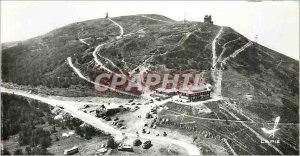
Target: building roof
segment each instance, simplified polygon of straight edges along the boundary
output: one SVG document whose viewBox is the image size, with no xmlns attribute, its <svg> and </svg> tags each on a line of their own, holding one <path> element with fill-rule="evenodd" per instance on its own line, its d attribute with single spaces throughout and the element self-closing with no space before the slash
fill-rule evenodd
<svg viewBox="0 0 300 156">
<path fill-rule="evenodd" d="M 157 88 L 156 91 L 163 92 L 167 93 L 178 92 L 178 89 L 174 88 L 169 89 L 163 88 Z"/>
<path fill-rule="evenodd" d="M 192 91 L 194 92 L 190 91 L 180 91 L 180 93 L 193 94 L 204 92 L 210 91 L 209 92 L 211 91 L 209 90 L 205 90 L 201 91 Z"/>
<path fill-rule="evenodd" d="M 189 94 L 201 93 L 202 92 L 211 91 L 209 87 L 211 87 L 211 85 L 209 84 L 205 85 L 199 86 L 191 86 L 191 85 L 185 88 L 180 90 L 179 92 Z"/>
<path fill-rule="evenodd" d="M 207 89 L 205 86 L 190 86 L 186 87 L 180 90 L 181 91 L 193 91 L 191 92 L 199 91 L 203 91 Z"/>
</svg>

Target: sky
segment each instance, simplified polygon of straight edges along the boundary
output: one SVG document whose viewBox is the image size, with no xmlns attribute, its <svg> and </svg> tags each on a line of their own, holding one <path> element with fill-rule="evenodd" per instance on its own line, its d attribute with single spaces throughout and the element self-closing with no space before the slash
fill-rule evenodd
<svg viewBox="0 0 300 156">
<path fill-rule="evenodd" d="M 165 1 L 161 2 L 155 1 L 110 1 L 53 1 L 1 1 L 1 43 L 6 42 L 23 40 L 47 33 L 52 30 L 75 22 L 105 17 L 105 13 L 108 12 L 110 17 L 139 14 L 160 14 L 181 22 L 186 11 L 186 20 L 203 21 L 203 17 L 207 14 L 211 14 L 215 25 L 228 26 L 234 29 L 251 40 L 255 40 L 254 36 L 258 35 L 257 42 L 269 48 L 291 57 L 295 59 L 299 60 L 299 1 L 268 1 L 258 2 L 236 1 L 215 1 L 211 2 L 207 1 Z"/>
</svg>

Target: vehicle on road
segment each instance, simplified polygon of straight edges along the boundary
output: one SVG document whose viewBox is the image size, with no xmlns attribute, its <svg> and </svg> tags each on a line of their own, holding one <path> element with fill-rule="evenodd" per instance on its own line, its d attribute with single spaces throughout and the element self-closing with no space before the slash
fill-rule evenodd
<svg viewBox="0 0 300 156">
<path fill-rule="evenodd" d="M 128 151 L 132 152 L 133 150 L 132 146 L 130 145 L 128 145 L 120 144 L 118 148 L 119 151 Z"/>
<path fill-rule="evenodd" d="M 68 149 L 64 150 L 64 155 L 70 155 L 78 153 L 79 151 L 77 146 L 75 146 L 70 149 Z"/>
<path fill-rule="evenodd" d="M 105 120 L 107 121 L 111 121 L 111 118 L 110 117 L 106 117 Z"/>
<path fill-rule="evenodd" d="M 117 117 L 113 120 L 116 121 L 120 119 Z"/>
<path fill-rule="evenodd" d="M 83 106 L 84 109 L 87 108 L 91 107 L 89 106 L 91 105 L 87 105 L 87 104 Z"/>
<path fill-rule="evenodd" d="M 126 126 L 123 126 L 119 128 L 121 129 L 119 130 L 126 129 Z"/>
<path fill-rule="evenodd" d="M 142 147 L 143 149 L 147 149 L 151 147 L 151 145 L 152 145 L 150 140 L 148 140 L 144 142 Z"/>
<path fill-rule="evenodd" d="M 142 143 L 140 139 L 136 139 L 135 141 L 134 139 L 133 146 L 140 146 Z"/>
<path fill-rule="evenodd" d="M 55 105 L 59 108 L 62 109 L 64 109 L 64 107 L 59 105 Z"/>
<path fill-rule="evenodd" d="M 118 123 L 117 126 L 119 128 L 123 126 L 123 123 Z"/>
<path fill-rule="evenodd" d="M 138 110 L 140 107 L 139 106 L 135 106 L 134 109 L 134 110 Z"/>
</svg>

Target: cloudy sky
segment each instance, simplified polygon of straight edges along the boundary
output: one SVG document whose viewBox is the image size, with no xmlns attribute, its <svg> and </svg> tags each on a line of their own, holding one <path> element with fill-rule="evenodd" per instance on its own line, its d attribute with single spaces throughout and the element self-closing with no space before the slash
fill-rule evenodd
<svg viewBox="0 0 300 156">
<path fill-rule="evenodd" d="M 120 2 L 116 1 L 110 2 L 88 1 L 45 1 L 1 1 L 1 43 L 5 42 L 22 40 L 41 35 L 59 27 L 75 22 L 104 17 L 107 10 L 111 17 L 116 16 L 153 13 L 163 15 L 179 21 L 183 20 L 185 11 L 188 20 L 203 21 L 204 14 L 211 14 L 215 25 L 229 26 L 242 34 L 252 40 L 258 34 L 258 43 L 296 59 L 299 59 L 299 1 L 276 2 L 268 1 L 256 3 L 257 2 L 237 1 L 222 2 L 213 1 L 215 2 L 198 1 L 182 2 L 178 1 L 150 2 L 145 1 L 141 2 L 133 1 Z"/>
</svg>

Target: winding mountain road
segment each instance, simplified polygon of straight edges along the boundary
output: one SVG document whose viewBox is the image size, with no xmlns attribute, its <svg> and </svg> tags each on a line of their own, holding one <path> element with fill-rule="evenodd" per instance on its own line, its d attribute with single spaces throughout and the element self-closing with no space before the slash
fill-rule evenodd
<svg viewBox="0 0 300 156">
<path fill-rule="evenodd" d="M 122 26 L 110 18 L 107 19 L 109 20 L 114 23 L 114 24 L 120 28 L 120 34 L 121 35 L 117 36 L 117 40 L 119 38 L 122 38 L 124 34 L 124 30 Z"/>
<path fill-rule="evenodd" d="M 64 111 L 69 113 L 74 117 L 78 118 L 87 123 L 105 132 L 117 137 L 121 137 L 126 136 L 132 138 L 137 138 L 137 135 L 134 133 L 127 133 L 120 130 L 116 129 L 113 127 L 94 116 L 83 112 L 79 110 L 78 109 L 84 104 L 83 102 L 69 101 L 65 101 L 52 98 L 48 97 L 44 97 L 37 95 L 28 93 L 23 91 L 4 88 L 5 87 L 1 87 L 1 92 L 18 95 L 22 96 L 41 101 L 42 102 L 46 103 L 52 106 L 61 106 L 65 109 L 61 109 Z M 140 133 L 139 138 L 149 140 L 168 143 L 169 144 L 174 144 L 182 147 L 186 149 L 187 153 L 190 155 L 201 155 L 201 154 L 198 148 L 194 145 L 183 141 L 170 138 L 161 136 L 155 136 L 147 134 L 141 134 Z"/>
<path fill-rule="evenodd" d="M 98 60 L 97 56 L 98 52 L 104 44 L 99 44 L 101 45 L 98 45 L 95 49 L 92 54 L 94 58 L 94 62 L 95 60 L 96 64 L 100 66 L 100 68 L 102 68 L 111 73 L 114 73 L 112 71 L 105 66 L 103 64 L 100 60 Z"/>
<path fill-rule="evenodd" d="M 137 95 L 131 94 L 131 93 L 118 90 L 115 89 L 105 85 L 101 85 L 100 83 L 96 83 L 92 81 L 88 78 L 83 75 L 79 69 L 74 66 L 72 62 L 71 57 L 68 57 L 67 60 L 69 65 L 73 70 L 80 78 L 93 84 L 96 86 L 100 86 L 106 88 L 107 88 L 116 92 L 121 93 L 126 95 L 135 96 L 133 97 L 138 97 Z"/>
</svg>

